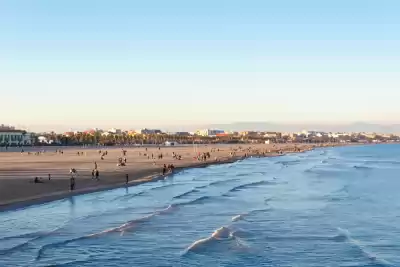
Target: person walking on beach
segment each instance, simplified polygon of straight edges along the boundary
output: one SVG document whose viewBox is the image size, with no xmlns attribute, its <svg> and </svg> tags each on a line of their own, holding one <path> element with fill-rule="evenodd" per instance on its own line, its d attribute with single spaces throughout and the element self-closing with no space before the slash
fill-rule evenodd
<svg viewBox="0 0 400 267">
<path fill-rule="evenodd" d="M 97 169 L 97 162 L 94 162 L 94 166 L 95 168 L 93 169 Z"/>
<path fill-rule="evenodd" d="M 50 182 L 51 178 L 51 174 L 48 174 L 48 179 Z"/>
<path fill-rule="evenodd" d="M 95 173 L 96 179 L 97 180 L 99 180 L 99 171 L 96 169 Z"/>
<path fill-rule="evenodd" d="M 164 164 L 163 169 L 163 176 L 166 174 L 167 168 L 166 164 Z"/>
<path fill-rule="evenodd" d="M 126 184 L 130 183 L 129 182 L 129 177 L 127 173 L 126 175 Z"/>
<path fill-rule="evenodd" d="M 92 179 L 96 178 L 95 177 L 95 170 L 93 168 L 91 175 L 92 173 Z"/>
</svg>

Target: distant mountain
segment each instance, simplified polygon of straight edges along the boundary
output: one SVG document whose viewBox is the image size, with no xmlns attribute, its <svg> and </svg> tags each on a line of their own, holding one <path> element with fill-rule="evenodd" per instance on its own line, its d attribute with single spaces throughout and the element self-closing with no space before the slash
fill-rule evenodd
<svg viewBox="0 0 400 267">
<path fill-rule="evenodd" d="M 386 125 L 370 123 L 361 122 L 357 122 L 349 124 L 311 124 L 313 123 L 305 124 L 283 124 L 267 122 L 235 122 L 237 123 L 225 124 L 214 124 L 206 126 L 208 128 L 223 129 L 227 131 L 245 131 L 247 130 L 264 131 L 297 132 L 304 130 L 312 130 L 330 132 L 365 132 L 388 133 L 400 133 L 400 124 L 396 124 Z"/>
<path fill-rule="evenodd" d="M 360 122 L 356 122 L 348 124 L 329 124 L 307 123 L 285 123 L 263 122 L 237 122 L 233 123 L 216 124 L 202 125 L 197 124 L 187 125 L 182 125 L 178 123 L 175 125 L 160 125 L 157 127 L 148 126 L 148 128 L 155 128 L 167 131 L 194 131 L 207 128 L 212 129 L 221 129 L 227 131 L 268 131 L 291 132 L 298 132 L 304 130 L 312 130 L 328 132 L 365 132 L 388 133 L 393 133 L 400 134 L 400 124 L 389 124 L 387 125 L 383 124 Z M 66 131 L 71 128 L 78 130 L 84 130 L 91 127 L 79 127 L 60 125 L 18 125 L 18 128 L 27 129 L 30 131 L 34 131 L 38 132 L 43 131 L 52 131 L 61 132 Z M 116 125 L 115 128 L 130 129 L 139 129 L 147 126 L 124 125 Z M 103 127 L 105 130 L 112 127 Z"/>
</svg>

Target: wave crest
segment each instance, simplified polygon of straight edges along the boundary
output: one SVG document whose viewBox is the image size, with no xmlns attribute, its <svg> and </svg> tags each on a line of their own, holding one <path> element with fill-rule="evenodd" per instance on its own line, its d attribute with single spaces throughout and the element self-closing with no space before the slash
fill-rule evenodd
<svg viewBox="0 0 400 267">
<path fill-rule="evenodd" d="M 230 228 L 224 226 L 215 230 L 209 237 L 197 240 L 190 245 L 185 251 L 185 254 L 189 252 L 198 253 L 200 253 L 206 249 L 207 249 L 213 245 L 213 243 L 221 242 L 226 241 L 235 241 L 235 244 L 240 247 L 248 247 L 237 235 L 236 237 L 236 232 L 231 230 Z"/>
<path fill-rule="evenodd" d="M 192 190 L 185 192 L 179 195 L 172 197 L 175 199 L 179 199 L 188 195 L 192 193 L 200 192 L 198 191 L 200 190 L 193 189 Z"/>
<path fill-rule="evenodd" d="M 244 184 L 234 187 L 233 188 L 229 190 L 229 192 L 233 192 L 238 191 L 242 189 L 245 189 L 249 187 L 254 187 L 264 185 L 270 185 L 275 183 L 268 181 L 259 181 L 257 182 L 253 182 Z"/>
</svg>

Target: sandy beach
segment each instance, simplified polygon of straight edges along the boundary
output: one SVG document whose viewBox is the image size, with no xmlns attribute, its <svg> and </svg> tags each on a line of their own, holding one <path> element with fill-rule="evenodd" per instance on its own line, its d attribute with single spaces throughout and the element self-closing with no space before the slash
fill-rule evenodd
<svg viewBox="0 0 400 267">
<path fill-rule="evenodd" d="M 124 157 L 122 148 L 111 147 L 103 148 L 72 148 L 64 149 L 62 154 L 56 152 L 56 148 L 50 147 L 45 147 L 45 152 L 37 154 L 25 152 L 0 152 L 0 210 L 18 207 L 62 198 L 73 195 L 108 189 L 125 185 L 127 173 L 129 175 L 129 186 L 162 178 L 162 170 L 164 165 L 172 164 L 176 167 L 175 171 L 191 167 L 202 167 L 212 164 L 218 164 L 232 162 L 246 156 L 277 156 L 281 150 L 284 153 L 302 152 L 312 149 L 317 145 L 303 144 L 273 144 L 236 145 L 223 145 L 162 147 L 134 147 L 124 148 L 127 153 Z M 70 168 L 75 168 L 78 173 L 76 177 L 76 189 L 71 193 L 69 189 L 71 175 Z M 92 179 L 92 171 L 95 167 L 96 161 L 100 180 Z M 197 155 L 210 152 L 210 157 L 206 161 L 198 160 Z M 117 166 L 118 159 L 126 157 L 126 166 Z M 33 183 L 35 177 L 40 177 L 43 183 Z M 107 152 L 102 161 L 100 151 Z M 174 153 L 182 159 L 173 158 Z M 158 158 L 160 154 L 164 155 L 162 159 Z M 50 173 L 51 180 L 47 179 Z"/>
</svg>

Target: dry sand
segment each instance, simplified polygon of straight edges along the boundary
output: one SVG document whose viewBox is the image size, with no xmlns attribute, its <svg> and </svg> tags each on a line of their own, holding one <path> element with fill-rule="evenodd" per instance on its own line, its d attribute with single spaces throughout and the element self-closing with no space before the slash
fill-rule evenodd
<svg viewBox="0 0 400 267">
<path fill-rule="evenodd" d="M 269 145 L 265 144 L 251 145 L 218 145 L 198 146 L 195 151 L 194 146 L 161 147 L 146 147 L 134 147 L 124 148 L 127 152 L 127 166 L 117 167 L 118 158 L 123 157 L 121 148 L 110 147 L 106 148 L 72 148 L 64 149 L 64 154 L 55 153 L 56 148 L 46 147 L 46 152 L 37 155 L 17 152 L 0 152 L 0 209 L 6 209 L 58 199 L 72 195 L 108 189 L 125 185 L 125 175 L 129 175 L 130 185 L 151 181 L 155 179 L 160 179 L 163 165 L 174 164 L 177 170 L 189 167 L 201 167 L 211 164 L 231 162 L 242 158 L 246 153 L 251 156 L 260 152 L 271 151 L 264 156 L 272 156 L 277 155 L 277 150 L 281 149 L 284 153 L 293 152 L 295 146 L 302 151 L 311 150 L 315 145 L 292 144 Z M 76 188 L 74 192 L 69 192 L 70 176 L 70 168 L 76 168 L 79 174 L 76 178 Z M 95 162 L 97 162 L 100 175 L 100 181 L 93 180 L 91 174 Z M 205 162 L 194 159 L 199 153 L 210 152 L 212 157 Z M 108 155 L 101 161 L 98 150 L 108 151 Z M 242 150 L 236 152 L 236 156 L 231 157 L 229 153 L 238 148 L 242 146 Z M 36 176 L 42 178 L 43 182 L 36 184 L 32 182 Z M 161 153 L 165 156 L 161 159 L 151 160 L 152 153 L 155 158 Z M 181 160 L 173 159 L 172 152 L 182 156 Z M 84 152 L 82 156 L 77 155 L 78 151 Z M 51 174 L 51 181 L 48 180 L 48 174 Z M 151 157 L 144 156 L 145 152 Z M 214 161 L 216 156 L 219 162 Z M 211 152 L 212 148 L 216 152 Z"/>
</svg>

